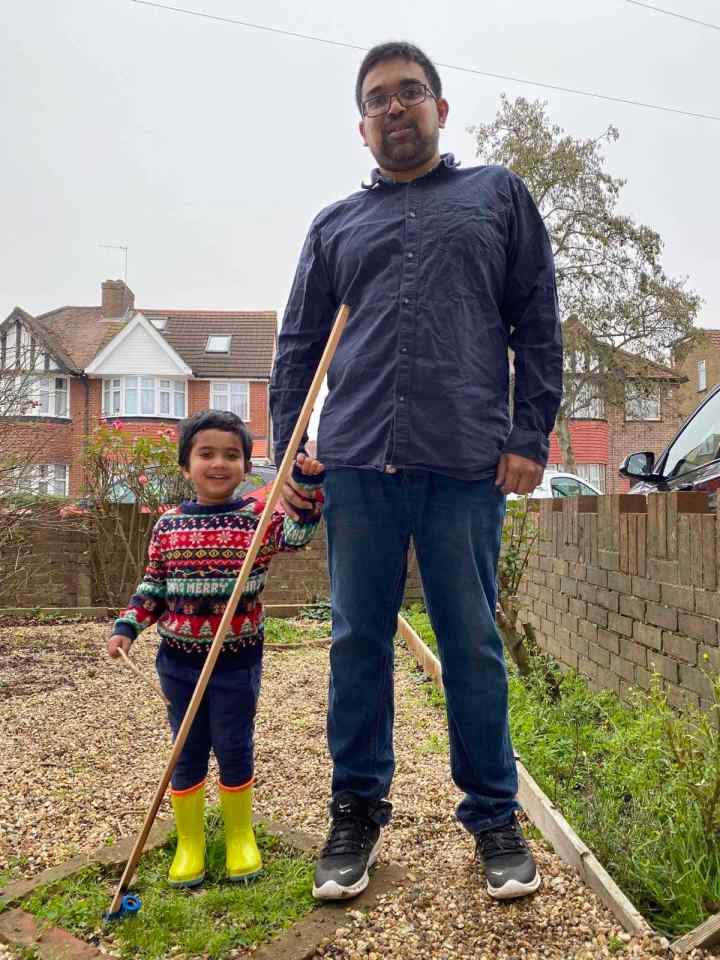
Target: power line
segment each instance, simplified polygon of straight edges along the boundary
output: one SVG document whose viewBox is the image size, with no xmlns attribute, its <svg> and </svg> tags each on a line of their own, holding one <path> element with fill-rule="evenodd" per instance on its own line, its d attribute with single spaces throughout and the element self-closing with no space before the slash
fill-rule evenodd
<svg viewBox="0 0 720 960">
<path fill-rule="evenodd" d="M 595 99 L 618 103 L 705 120 L 720 121 L 720 115 L 706 114 L 639 101 L 632 99 L 600 94 L 571 87 L 567 87 L 528 79 L 445 63 L 437 62 L 437 66 L 448 69 L 484 77 L 518 83 Z M 369 48 L 354 44 L 268 26 L 159 3 L 149 0 L 130 0 L 130 2 L 169 11 L 272 33 L 332 45 L 366 53 Z"/>
<path fill-rule="evenodd" d="M 645 8 L 654 12 L 677 18 L 698 25 L 720 31 L 720 25 L 700 20 L 668 10 L 656 7 L 641 0 L 627 0 L 625 1 L 636 6 Z"/>
</svg>

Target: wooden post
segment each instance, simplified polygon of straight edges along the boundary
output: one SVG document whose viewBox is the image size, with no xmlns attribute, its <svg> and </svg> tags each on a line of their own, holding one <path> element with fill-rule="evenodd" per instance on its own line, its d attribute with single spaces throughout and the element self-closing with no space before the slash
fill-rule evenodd
<svg viewBox="0 0 720 960">
<path fill-rule="evenodd" d="M 151 805 L 115 892 L 109 911 L 110 915 L 116 914 L 134 874 L 145 843 L 200 704 L 221 649 L 233 615 L 261 546 L 275 506 L 283 486 L 289 475 L 320 388 L 348 319 L 349 307 L 343 304 L 339 311 L 286 451 L 241 569 L 219 625 L 183 720 L 176 737 L 172 752 L 155 793 Z"/>
</svg>

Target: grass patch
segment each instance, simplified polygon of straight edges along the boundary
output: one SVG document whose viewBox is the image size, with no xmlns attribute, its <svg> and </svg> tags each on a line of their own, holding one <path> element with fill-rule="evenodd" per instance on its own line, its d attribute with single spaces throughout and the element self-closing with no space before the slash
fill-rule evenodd
<svg viewBox="0 0 720 960">
<path fill-rule="evenodd" d="M 266 642 L 276 644 L 288 646 L 298 646 L 308 641 L 328 638 L 330 634 L 329 624 L 323 621 L 312 621 L 278 618 L 268 618 L 264 621 L 265 637 Z"/>
<path fill-rule="evenodd" d="M 560 694 L 553 698 L 539 675 L 521 680 L 511 665 L 509 672 L 509 713 L 514 747 L 528 770 L 638 908 L 659 932 L 672 937 L 686 932 L 720 909 L 720 816 L 716 786 L 720 785 L 720 712 L 677 714 L 668 707 L 658 682 L 651 696 L 636 690 L 627 705 L 613 694 L 592 692 L 583 678 L 571 673 L 562 675 L 555 665 Z M 437 650 L 427 616 L 418 607 L 403 613 L 430 648 Z M 433 688 L 432 702 L 443 705 L 442 695 Z"/>
<path fill-rule="evenodd" d="M 437 755 L 447 755 L 449 751 L 449 738 L 445 735 L 432 734 L 429 739 L 420 745 L 418 749 L 421 754 L 426 755 L 434 754 Z"/>
<path fill-rule="evenodd" d="M 142 908 L 138 914 L 102 927 L 101 916 L 108 909 L 119 874 L 93 866 L 57 884 L 38 890 L 22 904 L 24 908 L 49 924 L 63 927 L 86 941 L 105 944 L 120 958 L 160 960 L 172 952 L 189 956 L 201 955 L 209 960 L 222 960 L 231 950 L 264 942 L 312 910 L 315 904 L 311 895 L 312 863 L 310 859 L 289 850 L 278 840 L 258 828 L 257 837 L 265 868 L 257 881 L 247 884 L 232 884 L 225 880 L 225 851 L 222 819 L 217 809 L 210 809 L 207 819 L 207 872 L 205 884 L 193 890 L 172 889 L 167 885 L 166 878 L 175 847 L 174 837 L 163 847 L 143 857 L 132 890 L 142 898 Z"/>
</svg>

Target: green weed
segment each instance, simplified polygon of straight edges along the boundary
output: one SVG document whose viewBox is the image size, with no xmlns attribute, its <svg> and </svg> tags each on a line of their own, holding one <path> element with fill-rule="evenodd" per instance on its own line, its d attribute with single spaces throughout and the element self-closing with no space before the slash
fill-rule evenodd
<svg viewBox="0 0 720 960">
<path fill-rule="evenodd" d="M 429 739 L 420 745 L 419 750 L 421 754 L 434 754 L 447 755 L 449 748 L 448 736 L 441 736 L 436 734 L 432 734 Z"/>
<path fill-rule="evenodd" d="M 667 705 L 658 679 L 650 696 L 634 690 L 629 703 L 623 703 L 612 693 L 593 693 L 582 678 L 572 673 L 562 674 L 556 664 L 550 664 L 558 690 L 550 691 L 544 669 L 521 680 L 511 665 L 509 676 L 509 713 L 514 747 L 525 766 L 622 888 L 658 931 L 669 936 L 683 934 L 720 908 L 720 705 L 708 711 L 677 714 Z M 426 613 L 414 607 L 404 615 L 427 643 L 431 630 Z M 436 691 L 428 697 L 444 706 L 442 694 Z"/>
<path fill-rule="evenodd" d="M 329 634 L 328 625 L 322 622 L 315 624 L 300 623 L 295 620 L 279 618 L 269 618 L 264 621 L 265 639 L 269 643 L 291 646 L 299 645 L 306 641 L 326 638 Z"/>
</svg>

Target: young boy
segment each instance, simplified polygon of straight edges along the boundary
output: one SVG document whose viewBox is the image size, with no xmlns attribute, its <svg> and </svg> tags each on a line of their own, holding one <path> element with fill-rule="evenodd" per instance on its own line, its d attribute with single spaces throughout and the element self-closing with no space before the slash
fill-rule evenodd
<svg viewBox="0 0 720 960">
<path fill-rule="evenodd" d="M 265 505 L 253 499 L 233 499 L 233 492 L 251 468 L 252 439 L 242 420 L 230 412 L 204 411 L 185 420 L 180 426 L 178 459 L 183 473 L 195 489 L 197 499 L 170 510 L 159 519 L 152 534 L 144 578 L 114 626 L 108 645 L 109 656 L 118 658 L 120 646 L 126 652 L 141 631 L 157 622 L 161 641 L 156 662 L 162 688 L 169 701 L 168 718 L 175 737 Z M 214 750 L 220 769 L 220 797 L 225 827 L 227 877 L 233 881 L 247 880 L 259 872 L 262 865 L 251 824 L 254 722 L 260 686 L 263 639 L 263 610 L 260 598 L 271 558 L 276 552 L 296 550 L 310 541 L 320 521 L 323 466 L 316 460 L 299 453 L 292 472 L 307 498 L 307 509 L 298 511 L 299 520 L 275 512 L 238 605 L 209 683 L 172 777 L 172 803 L 177 825 L 178 845 L 168 878 L 170 886 L 187 887 L 201 884 L 205 874 L 204 789 L 210 751 Z"/>
</svg>

